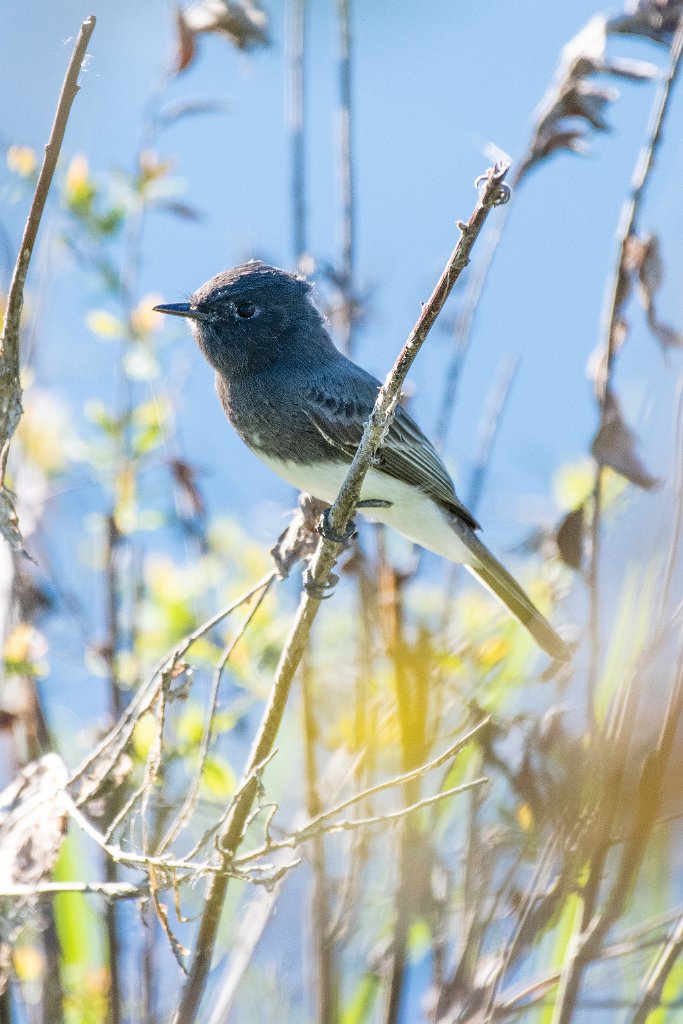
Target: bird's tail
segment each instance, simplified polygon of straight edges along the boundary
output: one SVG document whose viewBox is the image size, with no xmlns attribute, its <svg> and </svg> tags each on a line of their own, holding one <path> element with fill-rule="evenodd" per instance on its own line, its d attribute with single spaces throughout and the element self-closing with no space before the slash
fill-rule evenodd
<svg viewBox="0 0 683 1024">
<path fill-rule="evenodd" d="M 569 661 L 571 656 L 569 649 L 542 614 L 537 609 L 515 579 L 489 551 L 472 530 L 468 530 L 466 543 L 473 557 L 467 564 L 467 568 L 497 597 L 529 632 L 542 649 L 553 658 L 559 661 Z"/>
</svg>

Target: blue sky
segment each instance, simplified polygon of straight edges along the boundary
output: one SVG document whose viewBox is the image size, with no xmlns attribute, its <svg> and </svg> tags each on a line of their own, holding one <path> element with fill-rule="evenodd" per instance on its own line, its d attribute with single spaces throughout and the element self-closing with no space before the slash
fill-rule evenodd
<svg viewBox="0 0 683 1024">
<path fill-rule="evenodd" d="M 472 181 L 487 166 L 482 151 L 489 140 L 515 156 L 525 149 L 532 113 L 551 78 L 560 48 L 597 10 L 590 0 L 558 5 L 532 0 L 489 7 L 435 0 L 424 13 L 412 2 L 385 3 L 355 4 L 355 126 L 358 214 L 358 278 L 372 290 L 371 315 L 357 343 L 356 358 L 379 376 L 385 375 L 456 239 L 455 220 L 469 215 L 475 198 Z M 499 549 L 521 539 L 531 518 L 558 514 L 550 497 L 555 466 L 585 454 L 597 420 L 584 366 L 599 335 L 599 319 L 619 211 L 646 124 L 654 87 L 625 83 L 609 115 L 614 131 L 593 139 L 593 153 L 584 158 L 561 155 L 535 172 L 518 195 L 477 322 L 445 455 L 461 488 L 466 489 L 483 403 L 504 356 L 519 356 L 520 366 L 499 437 L 479 515 L 490 543 Z M 283 3 L 266 3 L 274 46 L 245 57 L 216 37 L 201 39 L 199 60 L 170 86 L 169 100 L 206 97 L 228 100 L 229 113 L 187 119 L 162 135 L 158 148 L 188 185 L 185 198 L 205 214 L 198 224 L 154 214 L 147 223 L 141 289 L 177 301 L 221 269 L 256 254 L 291 267 L 289 149 L 287 136 Z M 92 11 L 99 17 L 87 70 L 70 120 L 64 151 L 86 153 L 93 173 L 132 166 L 145 102 L 174 45 L 171 12 L 164 3 L 24 3 L 0 8 L 5 54 L 0 70 L 2 140 L 43 146 L 63 73 L 80 20 Z M 249 512 L 254 531 L 267 542 L 292 499 L 289 490 L 258 465 L 227 427 L 213 393 L 210 373 L 181 329 L 177 335 L 177 361 L 190 373 L 178 414 L 188 457 L 212 469 L 206 481 L 212 512 Z M 84 313 L 101 302 L 88 279 L 63 256 L 46 271 L 38 262 L 31 271 L 40 328 L 40 376 L 74 404 L 105 388 L 101 351 L 84 330 Z M 339 243 L 334 123 L 337 82 L 334 2 L 311 3 L 308 61 L 308 162 L 310 246 L 317 259 L 335 259 Z M 669 476 L 671 413 L 677 355 L 665 365 L 638 312 L 631 338 L 618 366 L 617 381 L 627 415 L 643 440 L 642 453 L 654 474 Z M 679 196 L 683 135 L 680 130 L 683 98 L 677 95 L 642 226 L 660 233 L 668 276 L 659 306 L 667 322 L 683 324 L 683 293 L 675 284 L 683 247 L 683 214 Z M 431 432 L 450 346 L 449 332 L 437 327 L 412 373 L 415 416 Z M 611 46 L 618 54 L 662 59 L 657 48 L 623 39 Z M 3 221 L 16 243 L 25 210 L 23 205 L 2 208 Z M 43 241 L 55 230 L 56 217 L 48 214 L 42 229 Z M 637 495 L 651 513 L 660 498 Z"/>
</svg>

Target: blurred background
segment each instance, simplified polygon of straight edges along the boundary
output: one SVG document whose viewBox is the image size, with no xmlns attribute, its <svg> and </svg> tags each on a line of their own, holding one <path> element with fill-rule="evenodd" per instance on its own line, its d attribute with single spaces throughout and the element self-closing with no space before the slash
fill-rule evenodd
<svg viewBox="0 0 683 1024">
<path fill-rule="evenodd" d="M 475 504 L 487 544 L 516 571 L 576 650 L 573 669 L 540 682 L 545 666 L 521 631 L 432 555 L 420 559 L 400 540 L 365 527 L 334 600 L 322 608 L 309 666 L 317 729 L 323 801 L 382 772 L 419 765 L 484 712 L 495 715 L 495 729 L 461 768 L 460 781 L 499 771 L 493 803 L 444 813 L 434 845 L 445 839 L 461 914 L 463 850 L 490 828 L 512 829 L 520 843 L 505 845 L 487 880 L 510 899 L 506 914 L 487 916 L 467 979 L 435 974 L 437 926 L 418 898 L 381 887 L 382 843 L 356 854 L 348 935 L 338 929 L 336 967 L 330 1011 L 314 982 L 316 934 L 300 911 L 310 895 L 310 865 L 288 877 L 246 981 L 224 1014 L 213 989 L 201 1020 L 371 1021 L 470 1020 L 467 996 L 487 989 L 524 890 L 511 865 L 530 870 L 559 826 L 554 812 L 577 762 L 610 734 L 609 722 L 630 714 L 639 726 L 611 755 L 637 789 L 634 754 L 656 741 L 678 664 L 681 567 L 673 537 L 677 513 L 676 435 L 683 321 L 683 205 L 680 200 L 683 97 L 672 89 L 656 160 L 621 274 L 615 320 L 623 324 L 607 390 L 618 397 L 619 416 L 608 423 L 599 367 L 619 259 L 618 226 L 662 78 L 668 72 L 679 5 L 654 1 L 601 12 L 594 2 L 493 4 L 350 3 L 350 65 L 339 64 L 344 2 L 243 4 L 228 24 L 222 0 L 194 3 L 181 16 L 166 2 L 23 4 L 0 6 L 0 148 L 0 288 L 6 293 L 61 82 L 81 20 L 98 16 L 29 276 L 24 315 L 25 413 L 10 463 L 28 560 L 2 552 L 5 701 L 0 746 L 0 781 L 5 785 L 29 759 L 55 748 L 73 770 L 127 705 L 158 659 L 202 620 L 260 578 L 297 497 L 250 455 L 225 421 L 206 366 L 183 322 L 161 322 L 152 305 L 180 301 L 217 272 L 254 257 L 312 276 L 338 343 L 382 380 L 428 297 L 477 199 L 474 184 L 497 148 L 513 157 L 511 204 L 493 213 L 487 234 L 414 366 L 407 395 L 412 414 L 440 447 L 462 498 Z M 148 902 L 145 940 L 130 933 L 138 911 L 128 903 L 115 913 L 81 899 L 56 909 L 55 945 L 41 945 L 45 922 L 33 918 L 18 943 L 7 1020 L 49 1020 L 44 986 L 51 955 L 62 965 L 62 1020 L 165 1020 L 182 979 Z M 300 590 L 297 572 L 266 601 L 227 673 L 197 811 L 198 834 L 233 791 Z M 151 812 L 161 834 L 194 771 L 213 665 L 225 642 L 222 633 L 199 651 L 194 691 L 178 716 Z M 553 999 L 537 1008 L 539 1020 L 631 1020 L 643 960 L 602 968 L 596 997 L 561 1017 Z M 682 873 L 675 823 L 653 855 L 629 925 L 680 904 Z M 270 796 L 293 822 L 305 804 L 300 709 L 286 719 Z M 557 968 L 570 944 L 573 916 L 558 905 L 523 951 L 515 949 L 506 983 L 529 981 L 542 961 Z M 519 780 L 547 750 L 539 738 L 545 713 L 564 723 L 552 771 L 544 763 L 542 812 Z M 393 688 L 402 663 L 420 695 L 421 740 L 411 752 Z M 101 876 L 96 851 L 71 836 L 58 877 Z M 141 719 L 130 751 L 128 785 L 147 778 L 154 730 Z M 340 901 L 349 849 L 335 840 L 329 852 L 327 898 Z M 444 910 L 450 932 L 439 954 L 457 975 L 465 919 Z M 571 813 L 593 822 L 605 809 L 581 777 Z M 397 982 L 392 912 L 408 900 L 403 973 Z M 414 836 L 400 847 L 435 885 L 440 868 Z M 343 705 L 361 675 L 373 713 L 363 725 Z M 387 608 L 358 640 L 362 581 L 369 603 Z M 343 74 L 350 74 L 351 163 L 343 146 Z M 621 690 L 636 664 L 643 672 L 635 708 Z M 479 304 L 472 292 L 477 271 L 496 245 Z M 237 920 L 247 885 L 233 889 L 227 918 Z M 348 166 L 352 171 L 353 221 L 344 220 Z M 675 821 L 681 790 L 674 773 L 667 792 Z M 173 923 L 190 948 L 192 927 Z M 232 947 L 227 923 L 220 956 Z"/>
</svg>

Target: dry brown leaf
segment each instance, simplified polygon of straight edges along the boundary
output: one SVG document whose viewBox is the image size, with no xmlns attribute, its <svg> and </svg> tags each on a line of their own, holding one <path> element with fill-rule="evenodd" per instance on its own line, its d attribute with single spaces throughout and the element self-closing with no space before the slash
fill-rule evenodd
<svg viewBox="0 0 683 1024">
<path fill-rule="evenodd" d="M 663 284 L 663 264 L 659 242 L 655 234 L 651 234 L 642 240 L 641 247 L 642 254 L 638 269 L 639 282 L 643 299 L 643 303 L 646 307 Z"/>
<path fill-rule="evenodd" d="M 202 494 L 197 483 L 197 471 L 195 467 L 185 460 L 179 458 L 170 460 L 169 465 L 175 482 L 178 486 L 184 501 L 194 517 L 201 518 L 205 512 L 205 506 Z"/>
<path fill-rule="evenodd" d="M 560 556 L 565 564 L 577 571 L 582 569 L 584 554 L 585 528 L 585 514 L 584 503 L 566 514 L 557 529 L 556 540 Z"/>
<path fill-rule="evenodd" d="M 664 45 L 668 45 L 677 27 L 683 8 L 683 0 L 631 0 L 627 14 L 614 17 L 607 22 L 607 32 L 612 33 L 638 35 Z"/>
<path fill-rule="evenodd" d="M 664 274 L 664 268 L 659 241 L 653 233 L 641 240 L 637 240 L 629 254 L 631 264 L 630 269 L 638 274 L 639 296 L 646 313 L 648 326 L 664 349 L 683 347 L 683 335 L 675 329 L 663 323 L 658 319 L 655 302 L 656 296 L 662 286 Z"/>
<path fill-rule="evenodd" d="M 30 764 L 0 794 L 0 890 L 11 890 L 15 885 L 30 886 L 37 885 L 49 875 L 58 856 L 66 830 L 68 818 L 68 799 L 66 789 L 68 774 L 65 764 L 57 754 L 51 753 Z M 8 981 L 12 947 L 16 937 L 24 925 L 33 901 L 28 895 L 20 898 L 0 898 L 0 996 L 4 992 Z"/>
<path fill-rule="evenodd" d="M 68 800 L 66 792 L 68 774 L 65 764 L 57 754 L 51 753 L 28 765 L 0 795 L 0 888 L 16 884 L 29 885 L 40 882 L 48 875 L 57 858 L 66 829 Z"/>
<path fill-rule="evenodd" d="M 194 32 L 188 27 L 182 9 L 176 8 L 175 15 L 177 34 L 177 47 L 174 65 L 176 73 L 179 73 L 186 69 L 193 61 L 196 53 Z"/>
<path fill-rule="evenodd" d="M 177 72 L 184 70 L 191 64 L 196 55 L 195 42 L 196 36 L 205 33 L 214 33 L 224 36 L 239 49 L 246 51 L 269 44 L 267 29 L 267 16 L 253 0 L 198 0 L 184 10 L 177 9 L 176 18 L 178 32 L 177 37 L 178 41 L 175 66 Z"/>
<path fill-rule="evenodd" d="M 654 319 L 650 319 L 649 324 L 650 328 L 663 348 L 679 348 L 683 347 L 683 334 L 680 332 Z"/>
<path fill-rule="evenodd" d="M 610 468 L 643 489 L 652 489 L 658 485 L 659 480 L 650 474 L 635 450 L 635 437 L 623 418 L 619 402 L 614 393 L 608 390 L 605 397 L 605 403 L 601 426 L 592 444 L 592 453 L 597 462 L 602 466 Z"/>
<path fill-rule="evenodd" d="M 310 557 L 317 547 L 320 538 L 317 529 L 323 511 L 328 508 L 328 504 L 304 493 L 299 496 L 298 507 L 287 528 L 281 535 L 270 553 L 273 558 L 278 575 L 285 579 L 296 562 Z"/>
</svg>

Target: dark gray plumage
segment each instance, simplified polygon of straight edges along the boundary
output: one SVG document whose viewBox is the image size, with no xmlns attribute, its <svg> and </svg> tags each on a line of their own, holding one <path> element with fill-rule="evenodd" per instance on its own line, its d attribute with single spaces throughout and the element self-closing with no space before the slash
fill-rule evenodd
<svg viewBox="0 0 683 1024">
<path fill-rule="evenodd" d="M 185 303 L 155 307 L 160 311 L 189 318 L 199 348 L 216 371 L 217 390 L 227 417 L 248 446 L 283 479 L 325 501 L 333 501 L 350 464 L 377 396 L 379 381 L 339 352 L 326 331 L 323 318 L 312 301 L 310 284 L 297 277 L 257 261 L 223 272 L 203 285 Z M 477 523 L 456 495 L 453 484 L 437 452 L 408 413 L 399 406 L 376 463 L 367 476 L 360 498 L 388 501 L 390 506 L 372 515 L 418 543 L 454 561 L 464 562 L 508 607 L 552 657 L 566 660 L 568 649 L 519 586 L 476 536 Z"/>
</svg>

